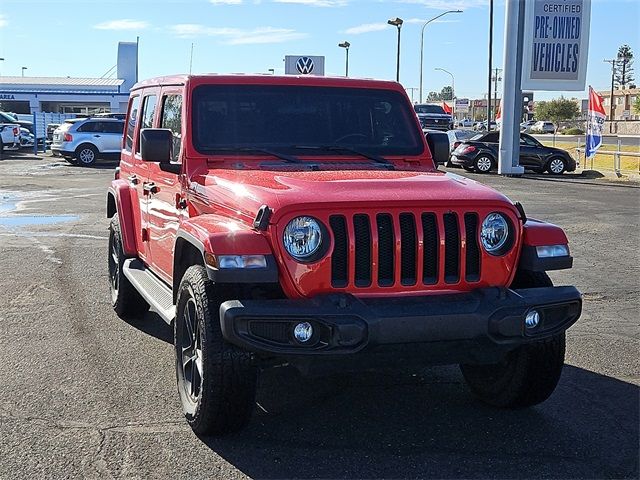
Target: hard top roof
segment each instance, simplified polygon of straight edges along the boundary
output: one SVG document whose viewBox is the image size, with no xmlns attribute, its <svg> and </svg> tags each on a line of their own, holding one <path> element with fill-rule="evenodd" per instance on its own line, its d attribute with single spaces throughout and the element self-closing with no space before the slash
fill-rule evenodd
<svg viewBox="0 0 640 480">
<path fill-rule="evenodd" d="M 198 75 L 178 75 L 164 76 L 147 79 L 137 83 L 132 87 L 131 91 L 147 87 L 158 86 L 181 85 L 189 83 L 198 84 L 254 84 L 277 85 L 321 86 L 342 87 L 383 88 L 404 91 L 401 85 L 395 81 L 338 77 L 334 77 L 303 75 L 242 74 L 220 74 L 210 73 Z"/>
</svg>

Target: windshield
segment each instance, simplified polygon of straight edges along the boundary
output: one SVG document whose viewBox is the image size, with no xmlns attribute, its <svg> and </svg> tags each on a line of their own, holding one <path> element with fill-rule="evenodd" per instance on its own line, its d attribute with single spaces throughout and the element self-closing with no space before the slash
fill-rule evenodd
<svg viewBox="0 0 640 480">
<path fill-rule="evenodd" d="M 213 153 L 235 149 L 265 149 L 275 152 L 341 155 L 348 155 L 348 151 L 325 148 L 331 146 L 349 147 L 358 151 L 378 155 L 417 155 L 423 152 L 423 142 L 409 106 L 401 93 L 386 90 L 351 88 L 255 85 L 203 85 L 194 89 L 193 100 L 193 142 L 196 149 L 203 153 Z"/>
<path fill-rule="evenodd" d="M 414 110 L 419 114 L 446 114 L 444 110 L 441 106 L 437 105 L 414 105 Z"/>
</svg>

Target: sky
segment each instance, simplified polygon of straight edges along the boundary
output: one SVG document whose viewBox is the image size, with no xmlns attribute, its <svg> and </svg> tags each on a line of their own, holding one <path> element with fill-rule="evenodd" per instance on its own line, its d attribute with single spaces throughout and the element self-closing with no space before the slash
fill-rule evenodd
<svg viewBox="0 0 640 480">
<path fill-rule="evenodd" d="M 0 59 L 0 75 L 20 75 L 23 65 L 27 76 L 101 77 L 115 65 L 118 41 L 140 41 L 139 60 L 139 79 L 189 71 L 191 44 L 193 44 L 192 73 L 266 73 L 270 69 L 284 74 L 284 55 L 324 55 L 326 75 L 345 75 L 345 50 L 337 46 L 339 42 L 349 41 L 349 73 L 351 77 L 396 79 L 397 28 L 386 24 L 388 19 L 398 17 L 404 19 L 401 35 L 400 81 L 406 88 L 413 87 L 415 100 L 419 84 L 420 30 L 424 22 L 448 10 L 461 9 L 464 13 L 451 13 L 426 26 L 424 40 L 424 94 L 451 84 L 451 76 L 434 68 L 446 69 L 454 75 L 456 97 L 481 98 L 486 95 L 487 81 L 489 0 L 156 0 L 0 0 Z M 600 91 L 609 89 L 611 69 L 603 60 L 614 57 L 620 45 L 627 43 L 640 59 L 640 0 L 592 0 L 591 27 L 587 82 Z M 494 0 L 494 67 L 502 67 L 505 0 Z M 586 92 L 535 92 L 536 101 L 560 96 L 586 98 Z M 636 62 L 636 79 L 640 84 L 640 63 Z"/>
</svg>

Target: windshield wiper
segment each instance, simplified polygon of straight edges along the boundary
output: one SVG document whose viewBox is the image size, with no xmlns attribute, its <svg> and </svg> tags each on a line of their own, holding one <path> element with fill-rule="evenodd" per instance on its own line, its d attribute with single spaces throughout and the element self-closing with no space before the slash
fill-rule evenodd
<svg viewBox="0 0 640 480">
<path fill-rule="evenodd" d="M 208 151 L 213 152 L 219 151 L 226 152 L 242 152 L 263 153 L 284 160 L 289 163 L 302 163 L 297 157 L 281 153 L 258 147 L 222 147 L 218 148 L 209 149 Z"/>
<path fill-rule="evenodd" d="M 293 148 L 300 149 L 316 150 L 333 151 L 340 151 L 353 153 L 363 157 L 374 161 L 374 162 L 394 168 L 394 164 L 388 160 L 380 156 L 374 154 L 363 152 L 357 149 L 351 147 L 336 145 L 322 145 L 318 146 L 308 145 L 294 145 Z"/>
</svg>

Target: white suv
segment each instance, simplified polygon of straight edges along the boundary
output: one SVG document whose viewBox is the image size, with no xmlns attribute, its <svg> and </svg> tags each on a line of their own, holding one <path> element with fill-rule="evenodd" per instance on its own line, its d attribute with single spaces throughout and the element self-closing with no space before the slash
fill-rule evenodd
<svg viewBox="0 0 640 480">
<path fill-rule="evenodd" d="M 72 163 L 77 163 L 83 166 L 89 166 L 94 164 L 98 158 L 118 157 L 121 149 L 124 124 L 123 120 L 108 118 L 88 118 L 76 120 L 77 119 L 68 120 L 54 131 L 51 149 L 54 155 L 60 155 Z"/>
</svg>

